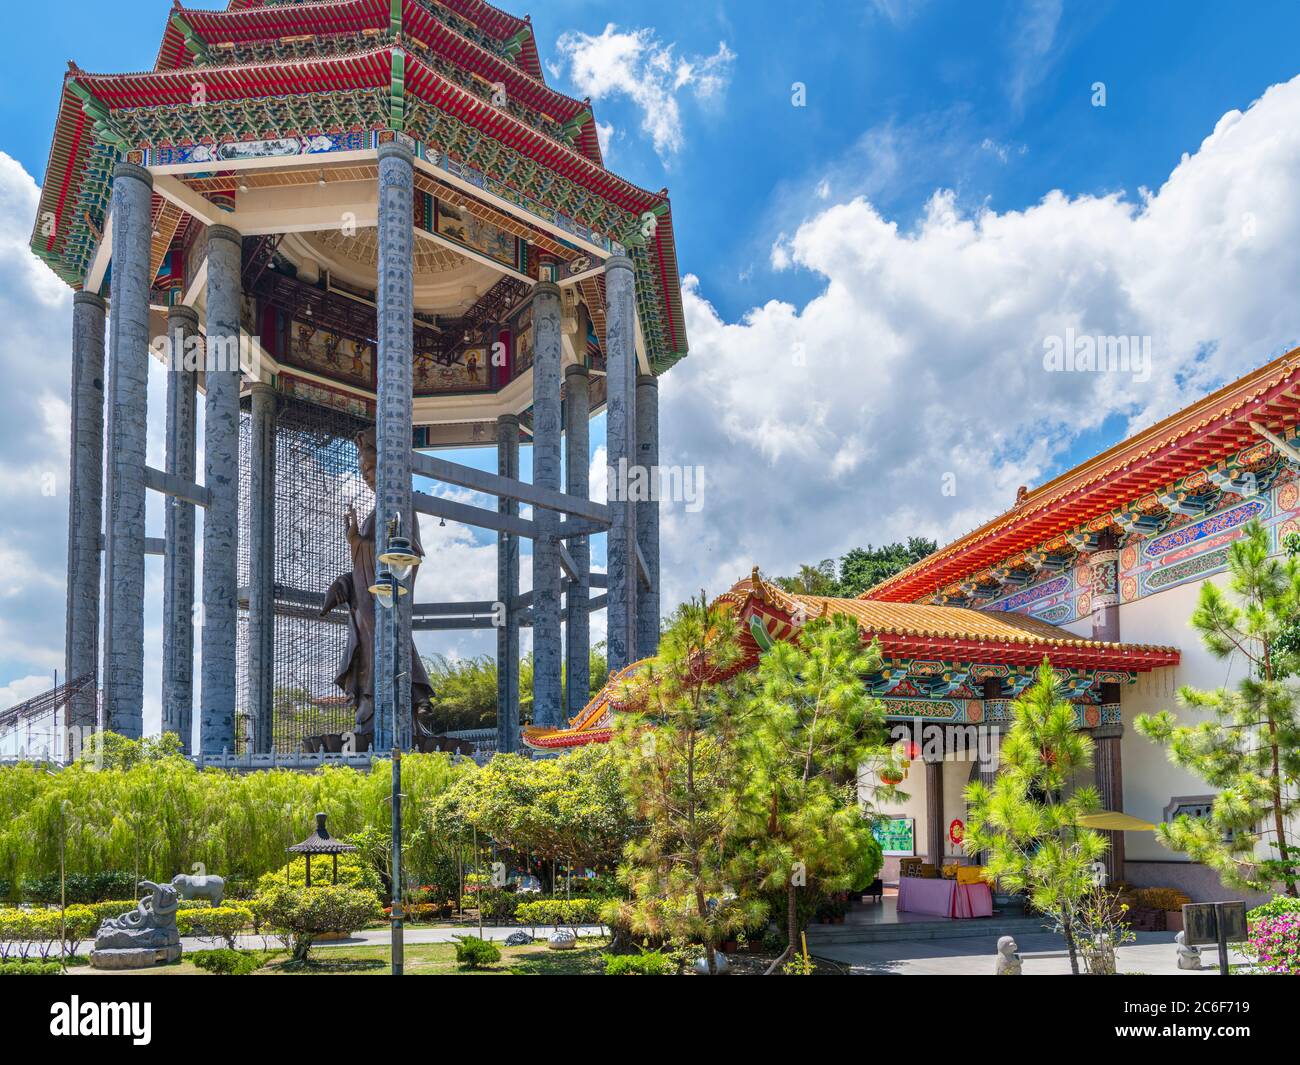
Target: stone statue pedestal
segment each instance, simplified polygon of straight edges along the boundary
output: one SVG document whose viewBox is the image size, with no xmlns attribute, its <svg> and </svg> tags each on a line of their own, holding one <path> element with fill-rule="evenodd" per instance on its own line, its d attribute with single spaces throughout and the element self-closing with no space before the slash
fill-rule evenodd
<svg viewBox="0 0 1300 1065">
<path fill-rule="evenodd" d="M 181 959 L 182 949 L 178 943 L 160 948 L 112 948 L 91 950 L 90 963 L 93 968 L 108 971 L 119 971 L 145 968 L 177 962 Z"/>
</svg>

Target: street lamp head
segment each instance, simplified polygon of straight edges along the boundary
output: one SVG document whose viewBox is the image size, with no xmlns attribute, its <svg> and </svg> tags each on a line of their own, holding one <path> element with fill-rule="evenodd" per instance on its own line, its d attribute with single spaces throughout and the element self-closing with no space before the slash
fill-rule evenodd
<svg viewBox="0 0 1300 1065">
<path fill-rule="evenodd" d="M 375 596 L 385 609 L 391 609 L 395 602 L 403 595 L 409 594 L 407 589 L 401 584 L 395 575 L 385 567 L 376 575 L 376 583 L 369 588 L 370 593 Z"/>
<path fill-rule="evenodd" d="M 389 538 L 386 550 L 378 556 L 378 561 L 386 565 L 399 582 L 404 580 L 415 566 L 419 565 L 423 557 L 417 548 L 405 537 L 398 535 Z"/>
</svg>

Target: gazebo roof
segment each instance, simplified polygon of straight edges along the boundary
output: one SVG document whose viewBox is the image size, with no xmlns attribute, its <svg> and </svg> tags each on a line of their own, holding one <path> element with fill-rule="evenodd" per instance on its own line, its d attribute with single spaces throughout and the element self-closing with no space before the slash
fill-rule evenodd
<svg viewBox="0 0 1300 1065">
<path fill-rule="evenodd" d="M 353 845 L 334 838 L 329 835 L 326 825 L 326 813 L 316 813 L 316 827 L 312 834 L 302 841 L 287 848 L 288 853 L 315 855 L 333 855 L 354 852 L 359 848 Z"/>
</svg>

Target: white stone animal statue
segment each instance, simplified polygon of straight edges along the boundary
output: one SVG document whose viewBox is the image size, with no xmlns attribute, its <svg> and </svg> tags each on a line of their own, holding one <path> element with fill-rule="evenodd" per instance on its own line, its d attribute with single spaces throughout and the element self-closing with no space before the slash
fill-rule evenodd
<svg viewBox="0 0 1300 1065">
<path fill-rule="evenodd" d="M 1177 948 L 1177 967 L 1181 970 L 1189 970 L 1198 971 L 1202 969 L 1201 953 L 1199 947 L 1187 945 L 1185 941 L 1185 931 L 1179 931 L 1174 938 Z"/>
<path fill-rule="evenodd" d="M 187 900 L 206 899 L 215 907 L 220 906 L 224 895 L 225 882 L 223 877 L 210 874 L 191 875 L 187 874 L 177 874 L 171 881 L 171 885 L 176 891 L 179 898 Z"/>
<path fill-rule="evenodd" d="M 1018 950 L 1018 946 L 1013 937 L 1009 936 L 1003 936 L 998 941 L 995 971 L 995 975 L 1022 975 L 1022 963 Z"/>
</svg>

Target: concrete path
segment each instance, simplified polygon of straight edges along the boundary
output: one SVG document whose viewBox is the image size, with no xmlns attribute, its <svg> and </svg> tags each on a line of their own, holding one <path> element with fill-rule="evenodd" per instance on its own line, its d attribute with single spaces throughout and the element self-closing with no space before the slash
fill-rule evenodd
<svg viewBox="0 0 1300 1065">
<path fill-rule="evenodd" d="M 405 945 L 452 942 L 459 936 L 470 935 L 479 936 L 478 925 L 440 926 L 433 927 L 407 924 L 403 929 Z M 387 946 L 391 940 L 390 930 L 386 927 L 361 930 L 343 940 L 317 940 L 313 948 L 373 946 Z M 484 924 L 481 935 L 485 940 L 502 941 L 515 932 L 522 930 L 544 941 L 553 930 L 552 926 L 493 926 Z M 247 949 L 279 948 L 279 941 L 272 935 L 240 935 L 237 946 Z M 210 949 L 223 943 L 195 937 L 182 937 L 181 941 L 184 951 Z M 598 937 L 607 934 L 603 926 L 578 926 L 576 930 L 579 937 Z"/>
<path fill-rule="evenodd" d="M 851 966 L 854 975 L 993 975 L 997 942 L 996 937 L 967 937 L 908 942 L 885 942 L 866 944 L 824 944 L 813 949 L 816 956 Z M 1137 933 L 1135 941 L 1120 948 L 1117 953 L 1117 966 L 1120 972 L 1129 974 L 1178 975 L 1217 975 L 1217 950 L 1202 950 L 1203 971 L 1178 970 L 1176 947 L 1171 933 Z M 1069 961 L 1063 939 L 1053 932 L 1016 936 L 1025 975 L 1069 974 Z M 1229 960 L 1234 964 L 1243 963 L 1244 959 L 1234 952 Z"/>
</svg>

